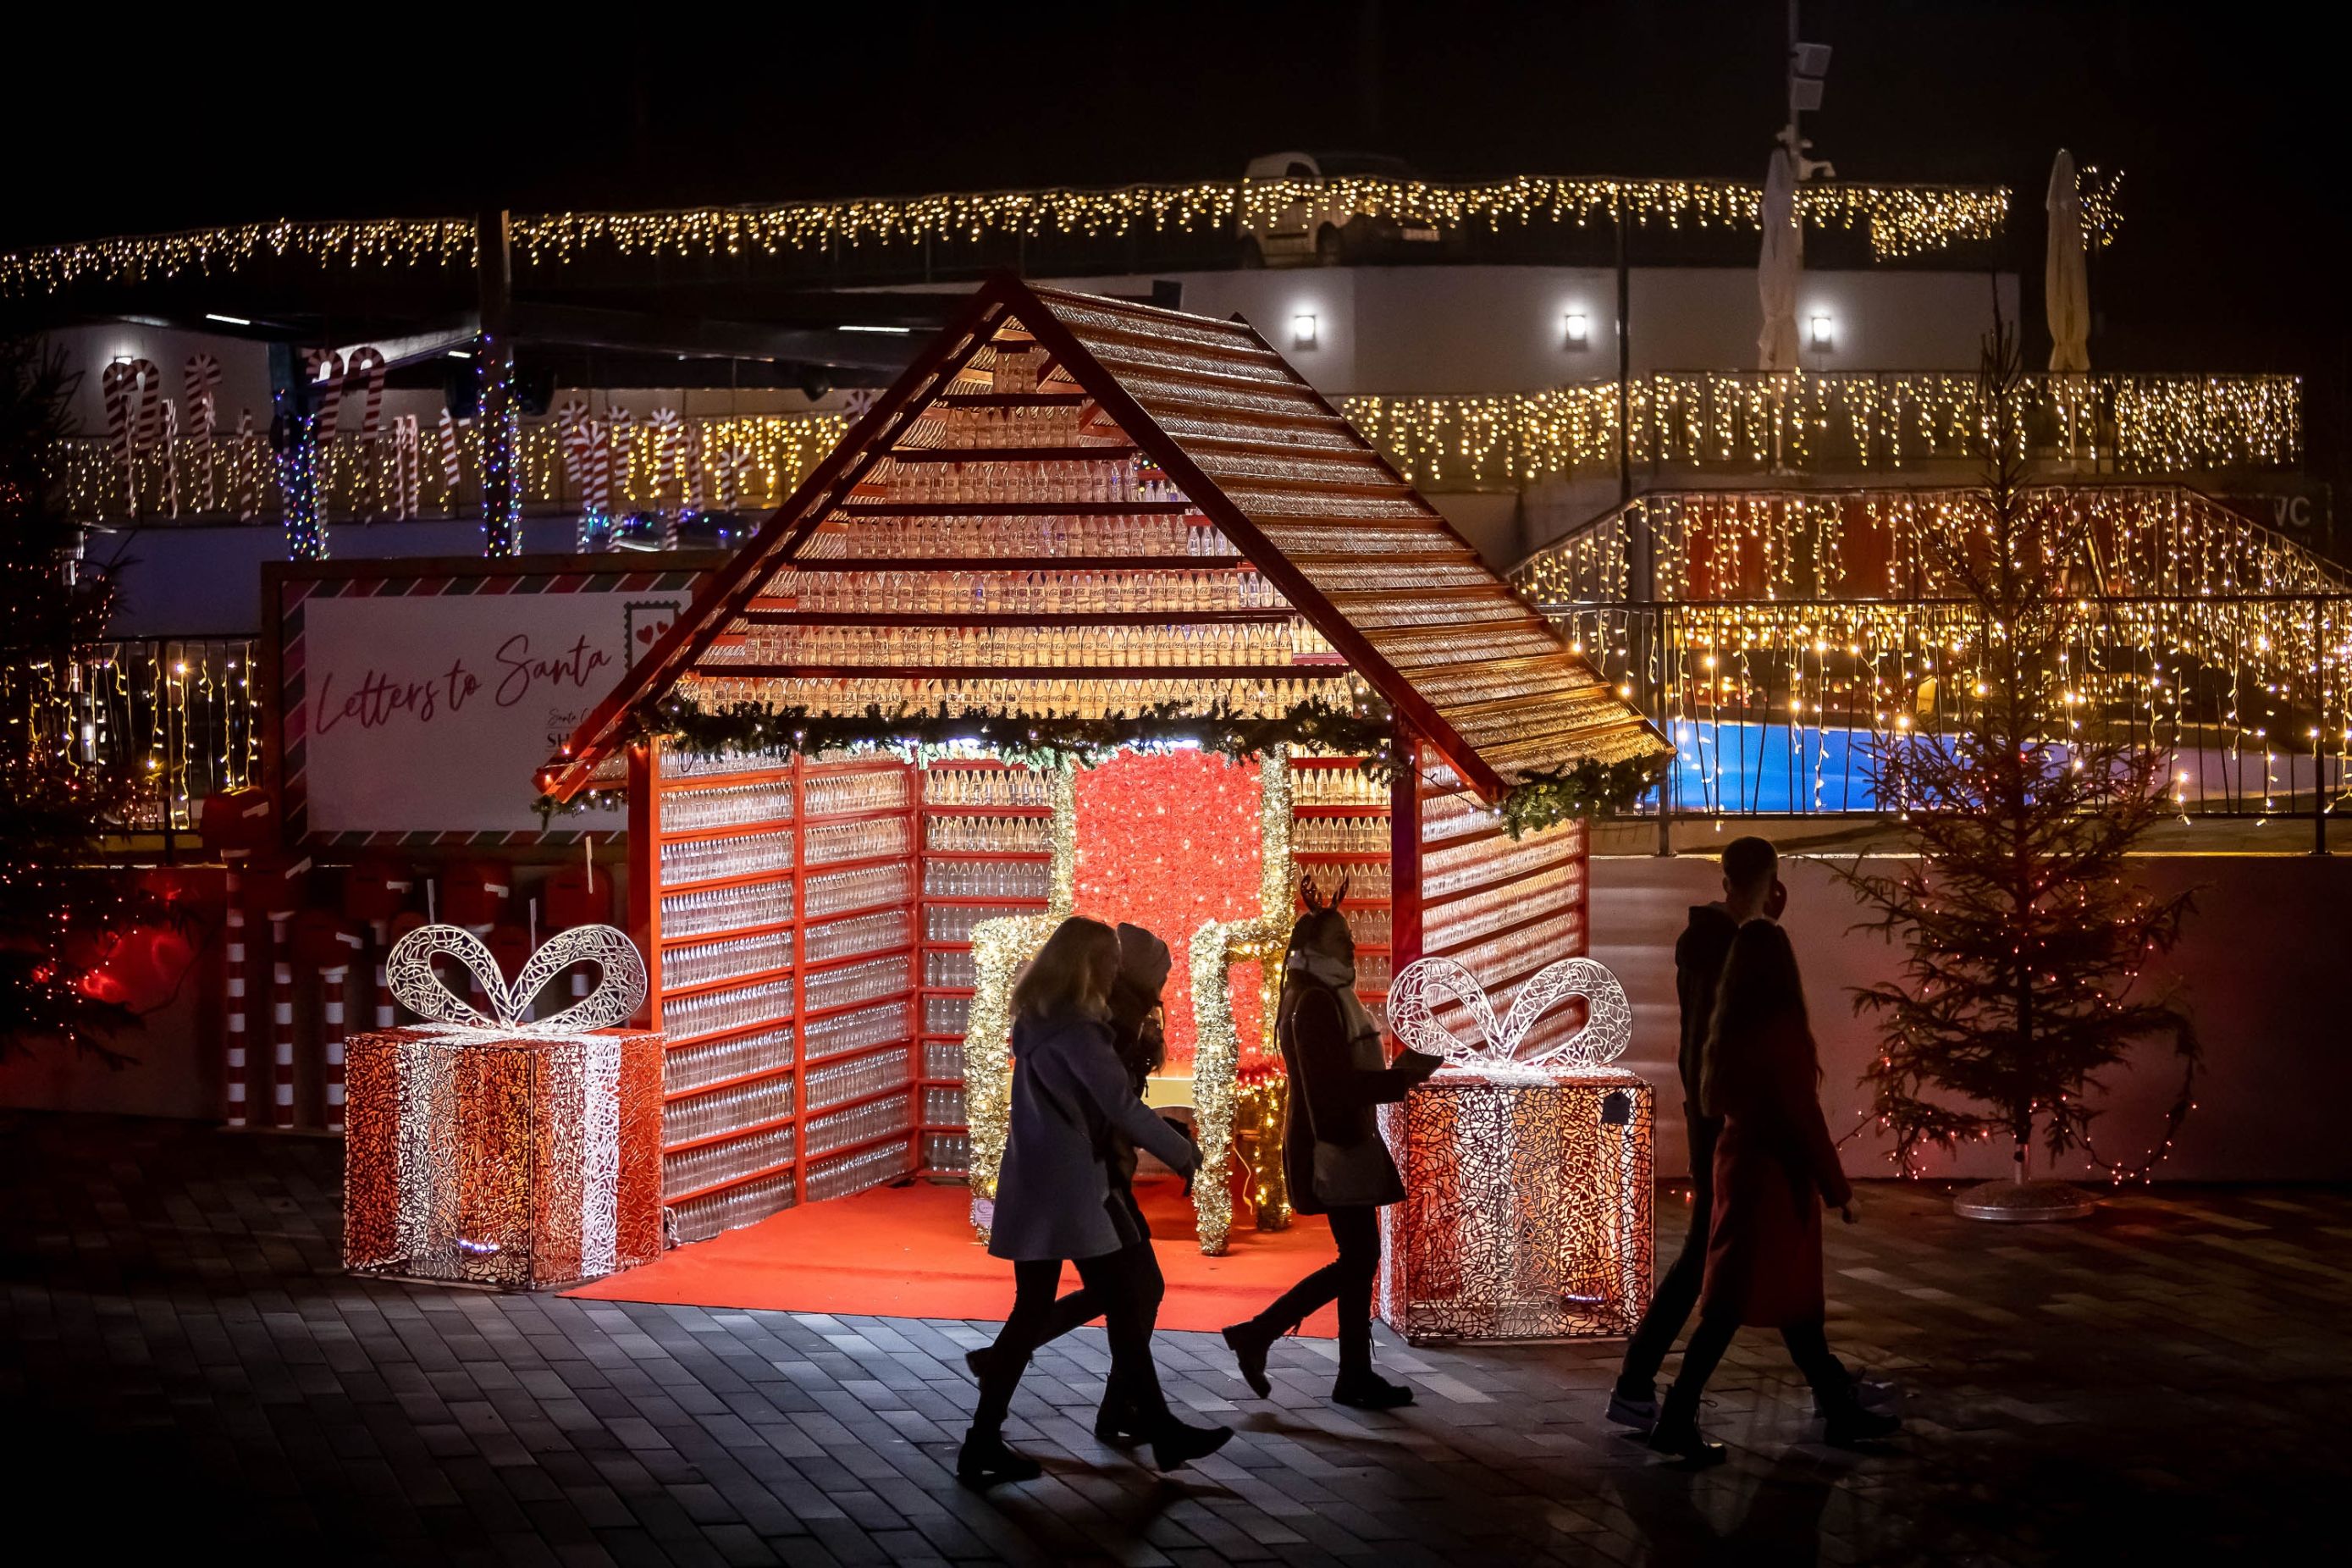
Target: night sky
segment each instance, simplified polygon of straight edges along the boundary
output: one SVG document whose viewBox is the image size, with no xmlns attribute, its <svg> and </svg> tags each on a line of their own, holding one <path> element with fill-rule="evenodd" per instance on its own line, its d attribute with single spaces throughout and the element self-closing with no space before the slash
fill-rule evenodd
<svg viewBox="0 0 2352 1568">
<path fill-rule="evenodd" d="M 1394 152 L 1438 179 L 1535 172 L 1759 177 L 1781 107 L 1782 4 L 1121 5 L 776 6 L 783 21 L 743 22 L 736 6 L 543 7 L 529 31 L 484 37 L 463 7 L 332 8 L 265 40 L 116 26 L 65 39 L 45 60 L 20 51 L 5 91 L 21 139 L 0 213 L 0 246 L 258 217 L 461 213 L 495 200 L 514 207 L 645 206 L 1237 175 L 1251 154 L 1298 146 Z M 2314 466 L 2338 474 L 2347 443 L 2343 87 L 2332 47 L 2288 9 L 2178 5 L 1806 0 L 1804 33 L 1835 47 L 1825 106 L 1807 130 L 1843 177 L 2008 183 L 2019 254 L 2039 271 L 2042 195 L 2053 149 L 2125 174 L 2122 239 L 2094 260 L 2094 363 L 2104 369 L 2294 371 L 2312 379 Z"/>
</svg>

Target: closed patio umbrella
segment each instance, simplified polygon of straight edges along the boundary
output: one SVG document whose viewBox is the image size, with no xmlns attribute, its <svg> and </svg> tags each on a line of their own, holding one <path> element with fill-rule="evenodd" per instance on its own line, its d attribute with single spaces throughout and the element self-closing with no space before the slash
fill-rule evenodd
<svg viewBox="0 0 2352 1568">
<path fill-rule="evenodd" d="M 2090 327 L 2086 256 L 2081 203 L 2077 186 L 2076 167 L 2069 151 L 2061 148 L 2054 160 L 2045 199 L 2047 235 L 2045 259 L 2045 300 L 2047 321 L 2053 343 L 2048 367 L 2053 372 L 2086 373 L 2090 368 L 2087 347 Z"/>
<path fill-rule="evenodd" d="M 1769 372 L 1798 369 L 1800 342 L 1797 318 L 1797 294 L 1802 265 L 1802 235 L 1795 204 L 1800 175 L 1797 149 L 1784 142 L 1772 154 L 1761 202 L 1762 237 L 1758 280 L 1763 322 L 1759 340 L 1759 368 Z"/>
</svg>

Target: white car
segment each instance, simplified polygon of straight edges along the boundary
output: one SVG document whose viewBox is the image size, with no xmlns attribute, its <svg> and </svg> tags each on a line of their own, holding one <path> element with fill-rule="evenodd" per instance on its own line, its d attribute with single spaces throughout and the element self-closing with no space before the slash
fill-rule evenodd
<svg viewBox="0 0 2352 1568">
<path fill-rule="evenodd" d="M 1433 217 L 1389 210 L 1367 213 L 1361 201 L 1350 200 L 1341 184 L 1269 212 L 1246 205 L 1237 219 L 1244 266 L 1336 265 L 1370 260 L 1411 260 L 1432 258 L 1449 249 L 1449 236 Z M 1252 182 L 1343 182 L 1353 177 L 1409 184 L 1418 177 L 1402 160 L 1376 154 L 1292 152 L 1259 156 L 1249 163 L 1244 178 Z"/>
</svg>

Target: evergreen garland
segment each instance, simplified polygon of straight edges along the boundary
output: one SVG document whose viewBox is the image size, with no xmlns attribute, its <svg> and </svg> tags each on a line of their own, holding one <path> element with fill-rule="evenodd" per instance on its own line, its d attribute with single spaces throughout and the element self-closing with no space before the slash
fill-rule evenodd
<svg viewBox="0 0 2352 1568">
<path fill-rule="evenodd" d="M 850 715 L 745 701 L 709 709 L 687 697 L 674 696 L 635 718 L 626 736 L 631 742 L 656 740 L 692 755 L 883 752 L 932 757 L 977 742 L 1005 761 L 1039 768 L 1098 766 L 1123 749 L 1184 740 L 1235 761 L 1269 754 L 1283 745 L 1360 758 L 1359 769 L 1380 783 L 1394 783 L 1402 765 L 1394 752 L 1392 721 L 1384 710 L 1345 707 L 1312 697 L 1273 717 L 1244 713 L 1221 703 L 1202 713 L 1177 701 L 1097 718 L 1055 713 L 1011 716 L 952 709 L 946 704 L 887 711 L 876 704 Z M 1512 838 L 1567 821 L 1625 808 L 1654 783 L 1658 763 L 1639 759 L 1606 765 L 1590 760 L 1569 769 L 1532 776 L 1505 795 L 1498 808 Z M 538 803 L 542 817 L 590 804 L 585 791 L 568 806 L 543 795 Z"/>
</svg>

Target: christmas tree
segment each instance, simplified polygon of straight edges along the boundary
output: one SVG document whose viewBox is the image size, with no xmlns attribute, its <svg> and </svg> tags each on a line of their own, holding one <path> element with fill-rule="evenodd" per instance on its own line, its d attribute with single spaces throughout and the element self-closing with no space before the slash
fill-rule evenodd
<svg viewBox="0 0 2352 1568">
<path fill-rule="evenodd" d="M 47 468 L 68 426 L 73 383 L 59 358 L 37 340 L 0 340 L 0 1055 L 41 1040 L 62 1041 L 116 1064 L 128 1060 L 106 1043 L 136 1020 L 102 971 L 122 933 L 142 919 L 159 918 L 154 900 L 131 890 L 125 876 L 101 868 L 104 834 L 121 820 L 132 784 L 93 763 L 83 747 L 76 688 L 82 655 L 103 635 L 113 600 L 112 584 L 79 563 L 79 531 L 53 504 Z"/>
<path fill-rule="evenodd" d="M 1929 537 L 1933 596 L 1958 598 L 1975 627 L 1965 668 L 1948 668 L 1939 718 L 1903 716 L 1872 750 L 1880 800 L 1897 808 L 1915 861 L 1899 873 L 1871 872 L 1862 861 L 1841 873 L 1870 916 L 1860 925 L 1902 945 L 1900 978 L 1855 991 L 1855 1011 L 1876 1020 L 1881 1051 L 1864 1077 L 1906 1174 L 1922 1148 L 1990 1138 L 2010 1141 L 2021 1184 L 2037 1133 L 2053 1159 L 2089 1144 L 2100 1078 L 2147 1041 L 2169 1039 L 2184 1075 L 2162 1147 L 2188 1110 L 2199 1048 L 2188 1016 L 2141 980 L 2147 964 L 2177 942 L 2191 896 L 2155 897 L 2132 884 L 2125 858 L 2168 808 L 2163 784 L 2164 756 L 2106 710 L 2116 689 L 2092 678 L 2074 646 L 2084 605 L 2069 603 L 2069 571 L 2095 557 L 2089 515 L 2063 485 L 2025 484 L 2020 363 L 2012 336 L 1993 334 L 1978 377 L 1977 451 L 1984 478 L 1956 521 Z M 2050 1183 L 2050 1205 L 2066 1207 L 2069 1190 Z"/>
</svg>

